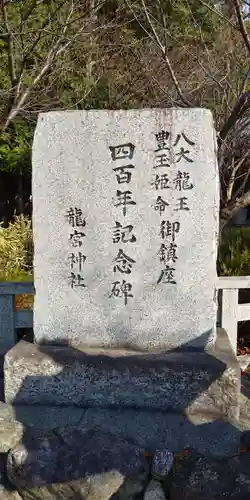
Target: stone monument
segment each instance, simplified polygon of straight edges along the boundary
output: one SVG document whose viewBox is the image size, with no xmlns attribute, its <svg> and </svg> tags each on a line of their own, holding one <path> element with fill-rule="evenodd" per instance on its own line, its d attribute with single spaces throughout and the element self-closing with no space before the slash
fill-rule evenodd
<svg viewBox="0 0 250 500">
<path fill-rule="evenodd" d="M 34 260 L 35 288 L 34 332 L 36 344 L 20 343 L 7 354 L 5 360 L 5 396 L 7 402 L 126 408 L 144 408 L 180 411 L 215 410 L 227 415 L 238 416 L 239 368 L 225 333 L 216 340 L 216 295 L 215 290 L 219 205 L 219 187 L 214 130 L 211 112 L 203 109 L 143 109 L 139 110 L 52 112 L 39 115 L 33 147 L 33 219 L 35 254 Z"/>
<path fill-rule="evenodd" d="M 169 349 L 185 346 L 202 348 L 215 342 L 217 309 L 215 291 L 219 198 L 218 177 L 212 116 L 209 111 L 202 109 L 185 110 L 145 109 L 144 110 L 60 112 L 42 114 L 39 118 L 33 145 L 33 219 L 35 250 L 34 268 L 36 293 L 34 317 L 35 340 L 39 343 L 67 341 L 72 344 L 81 343 L 88 346 L 144 349 Z"/>
</svg>

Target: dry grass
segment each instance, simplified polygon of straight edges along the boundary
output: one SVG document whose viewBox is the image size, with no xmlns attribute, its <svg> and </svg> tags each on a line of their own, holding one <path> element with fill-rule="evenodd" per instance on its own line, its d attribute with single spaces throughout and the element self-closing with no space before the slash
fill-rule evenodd
<svg viewBox="0 0 250 500">
<path fill-rule="evenodd" d="M 33 249 L 33 245 L 31 221 L 30 218 L 20 215 L 21 216 L 16 216 L 14 222 L 9 225 L 7 229 L 0 226 L 0 281 L 9 282 L 13 281 L 22 282 L 32 281 L 33 279 L 32 269 Z M 29 294 L 15 296 L 16 309 L 31 309 L 33 306 L 34 296 Z"/>
<path fill-rule="evenodd" d="M 25 294 L 21 295 L 17 295 L 15 298 L 15 308 L 20 310 L 21 309 L 33 309 L 34 300 L 34 296 L 29 294 Z"/>
<path fill-rule="evenodd" d="M 21 216 L 16 216 L 14 222 L 9 224 L 7 228 L 0 227 L 0 281 L 28 281 L 32 280 L 32 267 L 33 249 L 32 230 L 30 218 L 20 215 Z"/>
</svg>

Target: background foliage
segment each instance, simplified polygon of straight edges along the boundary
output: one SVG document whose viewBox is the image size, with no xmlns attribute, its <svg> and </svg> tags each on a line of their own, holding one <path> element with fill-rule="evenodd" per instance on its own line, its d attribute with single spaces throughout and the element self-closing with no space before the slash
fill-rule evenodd
<svg viewBox="0 0 250 500">
<path fill-rule="evenodd" d="M 221 220 L 228 222 L 236 210 L 250 203 L 249 160 L 250 114 L 242 127 L 238 127 L 239 119 L 250 110 L 250 49 L 248 8 L 243 0 L 59 0 L 3 0 L 0 4 L 0 206 L 16 194 L 21 202 L 16 207 L 18 213 L 22 213 L 28 195 L 23 186 L 30 188 L 32 140 L 38 113 L 57 109 L 128 108 L 181 106 L 186 107 L 206 107 L 212 110 L 218 135 L 218 155 L 221 183 Z M 25 218 L 15 220 L 7 233 L 1 228 L 0 279 L 28 274 L 26 242 L 31 236 L 31 228 Z M 243 233 L 224 233 L 218 266 L 221 273 L 245 273 L 249 254 L 242 241 Z M 15 183 L 16 193 L 9 189 Z"/>
<path fill-rule="evenodd" d="M 8 228 L 0 228 L 0 281 L 32 281 L 32 267 L 33 247 L 32 234 L 31 221 L 29 218 L 22 216 L 15 217 L 15 221 L 9 224 Z"/>
<path fill-rule="evenodd" d="M 218 255 L 218 274 L 224 276 L 250 276 L 250 228 L 245 227 L 245 228 L 232 227 L 225 230 L 220 243 Z"/>
</svg>

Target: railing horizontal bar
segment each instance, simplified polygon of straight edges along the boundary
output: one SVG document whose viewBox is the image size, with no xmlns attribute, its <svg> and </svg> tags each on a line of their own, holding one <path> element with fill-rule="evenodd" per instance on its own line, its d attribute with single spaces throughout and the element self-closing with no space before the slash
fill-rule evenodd
<svg viewBox="0 0 250 500">
<path fill-rule="evenodd" d="M 240 321 L 246 321 L 250 320 L 250 304 L 248 303 L 244 304 L 238 304 L 237 311 L 237 320 Z"/>
<path fill-rule="evenodd" d="M 14 312 L 14 320 L 15 328 L 33 328 L 33 311 L 31 310 L 19 310 Z"/>
<path fill-rule="evenodd" d="M 35 294 L 35 288 L 33 283 L 32 282 L 28 283 L 16 282 L 3 282 L 5 283 L 0 283 L 0 295 L 9 295 L 30 294 Z"/>
<path fill-rule="evenodd" d="M 241 277 L 235 276 L 231 277 L 218 277 L 216 281 L 216 288 L 219 289 L 241 289 L 250 288 L 250 276 L 243 276 Z"/>
</svg>

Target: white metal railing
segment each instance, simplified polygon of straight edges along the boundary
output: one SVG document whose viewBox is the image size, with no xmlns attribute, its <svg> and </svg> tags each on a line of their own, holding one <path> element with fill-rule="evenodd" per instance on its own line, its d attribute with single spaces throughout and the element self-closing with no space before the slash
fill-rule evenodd
<svg viewBox="0 0 250 500">
<path fill-rule="evenodd" d="M 250 288 L 250 276 L 244 277 L 218 277 L 216 283 L 216 288 L 220 291 L 219 295 L 218 312 L 218 325 L 226 330 L 235 353 L 237 349 L 237 330 L 239 321 L 243 321 L 250 320 L 250 304 L 239 304 L 239 290 Z M 33 283 L 0 283 L 0 354 L 4 354 L 9 349 L 16 343 L 16 335 L 15 333 L 17 328 L 31 328 L 33 325 L 33 312 L 28 310 L 20 311 L 15 310 L 15 295 L 27 293 L 35 294 Z"/>
<path fill-rule="evenodd" d="M 250 303 L 239 304 L 239 289 L 246 289 L 250 288 L 250 276 L 239 277 L 235 276 L 236 277 L 221 277 L 217 278 L 217 289 L 222 291 L 221 302 L 219 305 L 220 310 L 219 313 L 221 325 L 227 332 L 233 348 L 236 354 L 237 348 L 237 336 L 238 322 L 250 320 Z"/>
<path fill-rule="evenodd" d="M 13 282 L 11 283 L 0 283 L 0 354 L 5 354 L 17 341 L 16 334 L 16 330 L 20 328 L 33 328 L 33 310 L 16 310 L 15 303 L 15 296 L 21 294 L 34 294 L 35 291 L 33 283 L 25 283 Z"/>
</svg>

